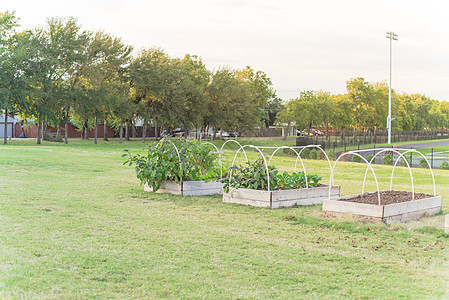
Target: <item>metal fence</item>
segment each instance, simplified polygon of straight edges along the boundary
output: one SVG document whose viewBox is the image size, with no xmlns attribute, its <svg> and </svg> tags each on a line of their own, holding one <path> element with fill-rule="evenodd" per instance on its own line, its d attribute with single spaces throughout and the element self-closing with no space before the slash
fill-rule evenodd
<svg viewBox="0 0 449 300">
<path fill-rule="evenodd" d="M 361 145 L 386 144 L 388 141 L 388 136 L 386 131 L 382 132 L 379 132 L 375 134 L 369 133 L 360 133 L 342 134 L 336 135 L 336 134 L 325 136 L 326 135 L 316 136 L 303 136 L 297 137 L 296 144 L 297 146 L 301 146 L 311 144 L 317 144 L 326 149 L 344 148 L 355 147 Z M 393 132 L 392 135 L 391 140 L 393 144 L 401 142 L 415 141 L 432 140 L 449 139 L 449 130 L 445 129 L 446 130 L 430 131 L 407 131 Z"/>
</svg>

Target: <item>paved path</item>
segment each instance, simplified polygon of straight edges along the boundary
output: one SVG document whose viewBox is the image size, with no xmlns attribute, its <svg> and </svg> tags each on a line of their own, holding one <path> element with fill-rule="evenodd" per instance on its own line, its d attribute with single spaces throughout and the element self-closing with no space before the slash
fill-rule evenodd
<svg viewBox="0 0 449 300">
<path fill-rule="evenodd" d="M 427 142 L 414 144 L 400 145 L 397 147 L 402 148 L 408 148 L 419 149 L 436 147 L 445 146 L 449 146 L 449 141 L 436 141 L 432 142 Z"/>
</svg>

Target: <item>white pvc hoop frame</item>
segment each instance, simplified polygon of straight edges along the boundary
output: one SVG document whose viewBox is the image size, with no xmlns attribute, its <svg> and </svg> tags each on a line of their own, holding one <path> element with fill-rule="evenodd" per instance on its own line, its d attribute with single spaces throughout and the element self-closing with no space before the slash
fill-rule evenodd
<svg viewBox="0 0 449 300">
<path fill-rule="evenodd" d="M 308 188 L 308 183 L 306 170 L 305 166 L 301 157 L 301 153 L 307 148 L 318 148 L 325 156 L 328 162 L 331 174 L 330 178 L 333 178 L 332 174 L 333 170 L 328 156 L 324 150 L 318 145 L 312 145 L 292 147 L 288 146 L 274 147 L 260 147 L 252 145 L 246 145 L 242 146 L 241 144 L 233 140 L 229 140 L 223 144 L 222 149 L 227 142 L 234 141 L 241 147 L 237 150 L 233 160 L 231 168 L 229 181 L 231 181 L 232 175 L 232 169 L 235 165 L 235 162 L 239 152 L 242 150 L 244 152 L 246 161 L 248 161 L 248 158 L 246 154 L 245 148 L 252 148 L 258 151 L 263 159 L 266 170 L 267 178 L 267 190 L 270 191 L 270 184 L 269 171 L 268 167 L 271 163 L 272 159 L 276 152 L 282 149 L 291 149 L 297 155 L 295 163 L 295 167 L 294 169 L 296 173 L 298 158 L 301 162 L 306 180 L 306 188 Z M 268 164 L 266 158 L 261 149 L 275 149 L 271 155 Z M 331 188 L 331 184 L 329 187 L 329 197 L 330 199 Z M 302 148 L 298 153 L 295 148 Z"/>
<path fill-rule="evenodd" d="M 395 160 L 395 161 L 391 175 L 390 182 L 390 191 L 392 190 L 394 174 L 394 172 L 398 163 L 401 158 L 405 161 L 410 175 L 412 188 L 412 200 L 414 200 L 414 180 L 410 164 L 408 162 L 405 156 L 408 153 L 417 153 L 424 158 L 430 170 L 431 175 L 433 184 L 434 195 L 436 195 L 436 188 L 434 174 L 431 165 L 426 157 L 420 152 L 414 149 L 396 148 L 377 148 L 373 149 L 354 150 L 343 153 L 338 157 L 335 163 L 331 173 L 331 183 L 330 185 L 334 184 L 334 171 L 339 159 L 347 155 L 355 155 L 359 157 L 367 163 L 367 167 L 365 173 L 362 190 L 362 195 L 365 190 L 366 179 L 369 168 L 372 171 L 376 184 L 378 196 L 378 205 L 380 205 L 380 191 L 378 181 L 375 173 L 372 167 L 372 163 L 379 154 L 387 152 L 392 152 L 400 156 Z M 361 152 L 372 152 L 374 150 L 375 154 L 369 162 L 363 156 L 358 153 Z M 402 153 L 398 151 L 405 151 Z"/>
<path fill-rule="evenodd" d="M 224 143 L 223 144 L 221 148 L 220 147 L 219 156 L 220 173 L 220 177 L 222 180 L 223 176 L 223 168 L 222 161 L 223 149 L 226 144 L 230 142 L 234 142 L 235 143 L 240 147 L 238 151 L 243 150 L 243 152 L 245 156 L 246 162 L 248 162 L 248 158 L 246 152 L 243 147 L 238 141 L 234 140 L 228 140 Z"/>
<path fill-rule="evenodd" d="M 245 154 L 247 161 L 248 161 L 245 150 L 243 149 L 248 148 L 252 148 L 258 151 L 262 157 L 264 162 L 265 167 L 267 176 L 267 190 L 270 191 L 270 181 L 268 165 L 264 154 L 263 153 L 260 149 L 259 147 L 252 145 L 243 145 L 245 146 L 241 146 L 241 148 L 237 150 L 236 155 L 235 153 L 234 157 L 230 171 L 229 182 L 231 182 L 232 176 L 232 171 L 234 170 L 231 168 L 235 166 L 235 161 L 240 150 L 244 150 L 243 151 Z"/>
</svg>

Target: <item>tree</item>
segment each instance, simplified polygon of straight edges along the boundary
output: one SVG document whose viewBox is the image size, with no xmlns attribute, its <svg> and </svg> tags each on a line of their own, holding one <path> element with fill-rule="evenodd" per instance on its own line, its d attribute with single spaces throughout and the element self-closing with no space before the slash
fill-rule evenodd
<svg viewBox="0 0 449 300">
<path fill-rule="evenodd" d="M 355 132 L 361 127 L 366 127 L 374 123 L 375 105 L 374 105 L 376 100 L 375 97 L 374 90 L 371 84 L 361 77 L 348 80 L 347 83 L 347 88 L 348 96 L 353 105 L 351 113 Z"/>
<path fill-rule="evenodd" d="M 183 59 L 179 61 L 181 74 L 181 80 L 179 84 L 180 96 L 184 98 L 184 104 L 183 102 L 185 117 L 182 124 L 182 127 L 187 129 L 191 126 L 198 128 L 203 124 L 207 111 L 208 103 L 207 104 L 208 99 L 206 93 L 207 86 L 209 83 L 211 76 L 201 59 L 196 56 L 186 55 Z"/>
<path fill-rule="evenodd" d="M 283 110 L 285 106 L 282 99 L 278 97 L 276 97 L 268 100 L 268 102 L 263 111 L 263 114 L 262 119 L 265 123 L 265 127 L 267 127 L 275 125 L 276 121 L 276 117 L 279 112 Z"/>
<path fill-rule="evenodd" d="M 6 123 L 8 118 L 8 113 L 13 107 L 13 100 L 22 89 L 21 83 L 22 81 L 16 68 L 18 58 L 19 54 L 16 50 L 14 41 L 16 40 L 15 35 L 15 30 L 18 25 L 17 19 L 12 12 L 7 11 L 5 12 L 0 12 L 0 64 L 1 68 L 0 77 L 0 109 L 4 110 L 5 121 L 4 132 L 4 144 L 7 144 L 7 127 Z"/>
<path fill-rule="evenodd" d="M 76 19 L 70 18 L 66 20 L 60 19 L 49 19 L 45 27 L 39 27 L 26 34 L 22 40 L 20 46 L 27 54 L 26 67 L 23 71 L 23 75 L 29 77 L 32 88 L 32 93 L 28 98 L 28 103 L 22 106 L 21 111 L 25 117 L 32 117 L 36 119 L 38 123 L 38 136 L 37 143 L 41 144 L 42 131 L 44 122 L 58 125 L 62 118 L 68 118 L 68 114 L 71 104 L 70 99 L 74 100 L 74 97 L 68 97 L 76 88 L 77 79 L 84 59 L 84 48 L 89 36 L 88 32 L 81 32 Z"/>
<path fill-rule="evenodd" d="M 291 100 L 285 104 L 283 111 L 282 109 L 276 116 L 276 124 L 281 126 L 286 124 L 287 128 L 285 133 L 284 136 L 284 141 L 287 140 L 287 133 L 289 132 L 290 126 L 292 126 L 294 121 L 297 119 L 295 113 L 295 102 Z"/>
<path fill-rule="evenodd" d="M 352 117 L 353 115 L 351 113 L 353 109 L 353 104 L 351 100 L 347 94 L 342 95 L 336 95 L 332 97 L 334 103 L 333 106 L 334 110 L 333 117 L 333 121 L 332 123 L 334 127 L 340 129 L 341 137 L 343 138 L 346 129 L 351 127 L 353 123 Z"/>
<path fill-rule="evenodd" d="M 145 114 L 149 116 L 159 125 L 169 130 L 178 124 L 183 124 L 186 120 L 186 113 L 184 109 L 184 100 L 181 90 L 177 88 L 181 85 L 182 77 L 182 69 L 180 60 L 171 59 L 164 51 L 158 48 L 153 48 L 141 51 L 138 56 L 130 65 L 130 73 L 131 85 L 135 92 L 135 103 L 144 108 Z"/>
<path fill-rule="evenodd" d="M 88 58 L 82 72 L 87 88 L 87 100 L 90 104 L 90 111 L 94 118 L 95 134 L 95 143 L 97 143 L 97 127 L 99 114 L 102 115 L 104 122 L 104 140 L 108 140 L 107 133 L 107 120 L 112 114 L 114 108 L 122 106 L 122 102 L 129 100 L 126 95 L 129 88 L 126 76 L 128 71 L 127 68 L 130 61 L 130 55 L 133 47 L 124 45 L 119 38 L 114 37 L 106 33 L 100 31 L 95 33 L 87 50 L 88 54 Z M 87 114 L 90 112 L 88 108 Z"/>
</svg>

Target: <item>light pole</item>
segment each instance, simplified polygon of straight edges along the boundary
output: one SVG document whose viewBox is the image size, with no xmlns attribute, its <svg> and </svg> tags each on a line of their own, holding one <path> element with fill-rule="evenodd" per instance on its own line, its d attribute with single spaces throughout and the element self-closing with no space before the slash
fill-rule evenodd
<svg viewBox="0 0 449 300">
<path fill-rule="evenodd" d="M 387 34 L 386 38 L 390 39 L 390 50 L 389 69 L 389 82 L 390 80 L 389 87 L 389 113 L 387 119 L 388 139 L 388 144 L 391 144 L 391 120 L 392 122 L 391 113 L 391 91 L 392 71 L 392 40 L 398 40 L 398 35 L 393 32 L 387 32 Z"/>
</svg>

